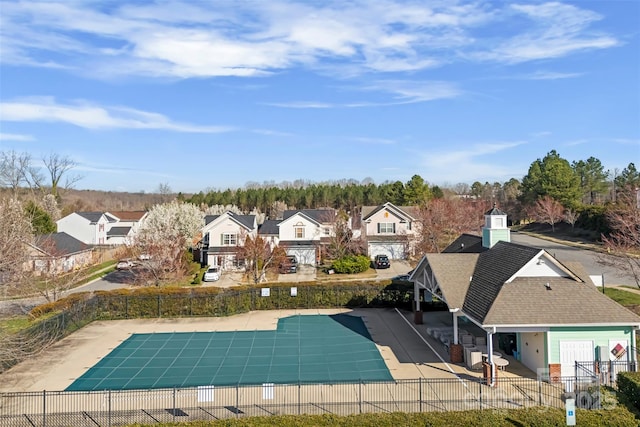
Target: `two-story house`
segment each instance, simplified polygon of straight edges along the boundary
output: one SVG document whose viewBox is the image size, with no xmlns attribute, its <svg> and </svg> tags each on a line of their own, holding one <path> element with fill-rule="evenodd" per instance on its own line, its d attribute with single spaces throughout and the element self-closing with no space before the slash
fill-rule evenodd
<svg viewBox="0 0 640 427">
<path fill-rule="evenodd" d="M 107 244 L 114 245 L 131 244 L 144 221 L 148 213 L 145 211 L 112 211 L 106 213 L 112 217 L 117 218 L 118 222 L 112 223 L 107 231 Z"/>
<path fill-rule="evenodd" d="M 84 243 L 90 245 L 104 245 L 108 244 L 108 238 L 107 233 L 113 224 L 117 223 L 119 219 L 107 213 L 101 212 L 74 212 L 56 221 L 57 227 L 57 231 L 66 233 Z"/>
<path fill-rule="evenodd" d="M 336 212 L 332 209 L 304 209 L 302 210 L 288 210 L 283 213 L 283 219 L 278 224 L 278 244 L 290 256 L 295 256 L 300 264 L 316 265 L 320 259 L 322 254 L 323 248 L 329 241 L 334 232 L 334 225 L 336 218 Z"/>
<path fill-rule="evenodd" d="M 209 215 L 205 216 L 205 225 L 202 230 L 202 239 L 200 247 L 200 261 L 202 265 L 218 266 L 225 270 L 232 270 L 244 267 L 244 260 L 238 256 L 238 248 L 243 246 L 245 238 L 248 236 L 256 237 L 258 229 L 255 215 L 241 215 L 228 211 L 219 215 Z"/>
<path fill-rule="evenodd" d="M 363 206 L 361 214 L 361 237 L 366 241 L 368 254 L 372 259 L 377 255 L 385 255 L 392 259 L 404 259 L 413 254 L 414 241 L 419 230 L 419 224 L 417 220 L 417 207 L 398 207 L 388 202 L 378 206 Z"/>
</svg>

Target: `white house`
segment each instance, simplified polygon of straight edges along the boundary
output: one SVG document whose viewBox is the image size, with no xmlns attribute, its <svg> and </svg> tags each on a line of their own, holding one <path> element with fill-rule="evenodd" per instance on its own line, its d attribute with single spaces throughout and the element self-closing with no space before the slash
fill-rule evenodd
<svg viewBox="0 0 640 427">
<path fill-rule="evenodd" d="M 459 321 L 468 322 L 481 333 L 488 359 L 488 371 L 484 374 L 489 378 L 495 378 L 494 345 L 504 345 L 500 350 L 514 357 L 534 372 L 547 372 L 552 381 L 560 381 L 562 377 L 574 376 L 577 362 L 594 367 L 594 361 L 607 362 L 614 360 L 631 363 L 636 363 L 635 341 L 636 332 L 640 327 L 640 317 L 615 302 L 598 291 L 581 265 L 577 263 L 561 262 L 543 249 L 511 243 L 506 214 L 495 207 L 485 214 L 486 221 L 482 236 L 462 235 L 440 254 L 425 254 L 409 278 L 414 284 L 417 323 L 423 322 L 420 307 L 422 296 L 425 302 L 435 298 L 446 303 L 452 315 L 452 325 L 449 345 L 451 361 L 460 362 L 474 351 L 464 351 L 460 336 Z M 470 340 L 464 345 L 473 345 Z"/>
<path fill-rule="evenodd" d="M 108 215 L 117 219 L 116 223 L 110 223 L 107 232 L 107 243 L 113 245 L 131 244 L 147 216 L 147 211 L 113 211 L 105 213 Z"/>
<path fill-rule="evenodd" d="M 335 231 L 334 226 L 336 215 L 335 209 L 305 209 L 303 210 L 288 210 L 284 212 L 282 221 L 277 224 L 278 228 L 278 243 L 285 251 L 289 256 L 296 256 L 299 264 L 316 265 L 321 256 L 322 246 L 327 243 Z"/>
<path fill-rule="evenodd" d="M 220 215 L 209 215 L 205 216 L 205 225 L 202 230 L 202 237 L 200 253 L 200 261 L 202 265 L 218 266 L 225 270 L 240 268 L 244 266 L 244 260 L 238 256 L 238 248 L 244 245 L 244 241 L 247 236 L 256 236 L 258 229 L 255 215 L 241 215 L 228 211 Z"/>
<path fill-rule="evenodd" d="M 384 205 L 363 207 L 361 212 L 362 236 L 366 241 L 368 254 L 372 259 L 377 255 L 386 255 L 391 259 L 405 259 L 413 253 L 413 248 L 416 235 L 419 230 L 419 224 L 417 220 L 417 207 L 398 207 L 387 201 Z"/>
<path fill-rule="evenodd" d="M 90 245 L 103 245 L 108 244 L 107 232 L 113 224 L 117 223 L 118 219 L 107 213 L 99 212 L 74 212 L 56 221 L 57 227 L 57 231 L 66 233 L 84 243 Z"/>
</svg>

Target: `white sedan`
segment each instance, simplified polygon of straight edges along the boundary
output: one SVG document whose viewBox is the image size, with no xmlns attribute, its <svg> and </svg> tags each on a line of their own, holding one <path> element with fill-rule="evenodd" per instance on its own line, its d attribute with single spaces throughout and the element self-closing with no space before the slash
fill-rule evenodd
<svg viewBox="0 0 640 427">
<path fill-rule="evenodd" d="M 211 281 L 216 281 L 220 279 L 220 271 L 219 267 L 209 267 L 207 271 L 204 274 L 203 280 L 206 282 Z"/>
</svg>

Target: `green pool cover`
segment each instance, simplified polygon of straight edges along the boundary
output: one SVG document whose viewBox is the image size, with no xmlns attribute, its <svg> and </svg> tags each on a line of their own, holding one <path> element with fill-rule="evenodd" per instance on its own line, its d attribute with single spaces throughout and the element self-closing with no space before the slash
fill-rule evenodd
<svg viewBox="0 0 640 427">
<path fill-rule="evenodd" d="M 284 384 L 311 382 L 331 383 L 345 381 L 376 381 L 393 380 L 391 375 L 360 317 L 339 314 L 335 315 L 298 315 L 280 319 L 276 331 L 252 331 L 173 333 L 134 334 L 69 386 L 68 391 L 143 389 L 216 385 L 249 385 L 269 383 Z"/>
</svg>

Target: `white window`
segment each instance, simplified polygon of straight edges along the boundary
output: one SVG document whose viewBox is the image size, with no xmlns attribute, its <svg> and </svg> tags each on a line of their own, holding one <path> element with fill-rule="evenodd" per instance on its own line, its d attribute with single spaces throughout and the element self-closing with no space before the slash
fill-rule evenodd
<svg viewBox="0 0 640 427">
<path fill-rule="evenodd" d="M 395 223 L 378 223 L 378 232 L 381 234 L 390 234 L 395 233 Z"/>
<path fill-rule="evenodd" d="M 237 243 L 237 234 L 233 233 L 224 233 L 221 235 L 222 245 L 227 246 L 235 246 Z"/>
<path fill-rule="evenodd" d="M 324 235 L 326 236 L 330 236 L 330 228 L 326 227 L 324 229 Z"/>
<path fill-rule="evenodd" d="M 294 227 L 295 238 L 297 239 L 301 239 L 305 237 L 305 231 L 304 227 L 298 226 L 296 227 Z"/>
</svg>

